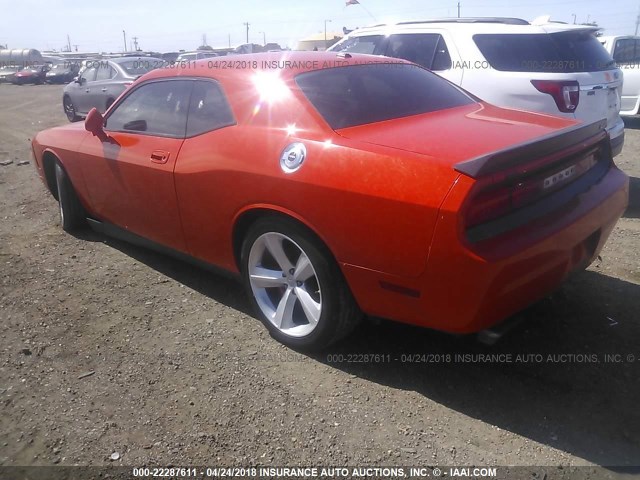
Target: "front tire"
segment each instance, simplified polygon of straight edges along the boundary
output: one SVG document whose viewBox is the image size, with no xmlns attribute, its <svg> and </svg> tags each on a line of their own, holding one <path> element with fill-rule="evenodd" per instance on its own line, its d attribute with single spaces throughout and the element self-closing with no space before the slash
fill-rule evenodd
<svg viewBox="0 0 640 480">
<path fill-rule="evenodd" d="M 291 348 L 305 350 L 318 350 L 326 347 L 350 333 L 362 317 L 361 313 L 337 264 L 328 250 L 318 239 L 305 228 L 293 221 L 275 217 L 267 217 L 259 220 L 251 227 L 243 243 L 241 259 L 245 287 L 261 320 L 275 339 Z"/>
<path fill-rule="evenodd" d="M 78 122 L 81 118 L 77 114 L 74 106 L 69 96 L 63 96 L 63 107 L 65 114 L 70 122 Z"/>
<path fill-rule="evenodd" d="M 56 161 L 55 169 L 57 192 L 59 205 L 60 223 L 64 231 L 69 232 L 75 231 L 85 224 L 86 218 L 86 214 L 66 173 L 60 164 Z"/>
</svg>

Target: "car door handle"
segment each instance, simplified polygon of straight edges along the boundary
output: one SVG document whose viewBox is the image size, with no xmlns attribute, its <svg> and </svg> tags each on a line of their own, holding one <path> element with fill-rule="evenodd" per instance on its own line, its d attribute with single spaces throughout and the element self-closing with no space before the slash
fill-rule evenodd
<svg viewBox="0 0 640 480">
<path fill-rule="evenodd" d="M 103 92 L 107 92 L 107 88 L 102 88 L 101 91 Z"/>
<path fill-rule="evenodd" d="M 171 153 L 159 150 L 156 150 L 151 153 L 151 161 L 155 163 L 164 164 L 169 160 L 170 154 Z"/>
<path fill-rule="evenodd" d="M 88 93 L 90 92 L 90 89 L 86 89 L 85 92 Z"/>
</svg>

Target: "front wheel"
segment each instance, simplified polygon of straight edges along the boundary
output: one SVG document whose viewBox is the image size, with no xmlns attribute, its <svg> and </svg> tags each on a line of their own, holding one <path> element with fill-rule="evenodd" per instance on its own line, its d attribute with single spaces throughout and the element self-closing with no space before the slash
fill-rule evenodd
<svg viewBox="0 0 640 480">
<path fill-rule="evenodd" d="M 262 321 L 276 340 L 293 348 L 311 350 L 321 349 L 342 338 L 352 331 L 362 316 L 338 266 L 326 247 L 302 226 L 286 219 L 270 217 L 258 220 L 250 229 L 242 247 L 242 267 L 245 286 Z"/>
<path fill-rule="evenodd" d="M 63 96 L 63 107 L 65 114 L 70 122 L 76 122 L 80 120 L 80 117 L 77 115 L 75 107 L 69 96 Z"/>
<path fill-rule="evenodd" d="M 56 161 L 55 169 L 57 192 L 59 206 L 60 222 L 64 231 L 69 232 L 76 230 L 82 226 L 86 220 L 86 215 L 84 210 L 70 181 L 68 176 L 60 164 Z"/>
</svg>

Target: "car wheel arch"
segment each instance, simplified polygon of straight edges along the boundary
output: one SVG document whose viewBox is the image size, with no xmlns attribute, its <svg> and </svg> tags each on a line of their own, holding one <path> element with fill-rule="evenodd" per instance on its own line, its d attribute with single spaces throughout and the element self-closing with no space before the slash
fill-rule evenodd
<svg viewBox="0 0 640 480">
<path fill-rule="evenodd" d="M 46 181 L 47 186 L 50 192 L 55 199 L 58 200 L 57 183 L 56 181 L 55 168 L 56 163 L 60 163 L 64 167 L 58 156 L 50 150 L 45 150 L 42 156 L 43 169 Z"/>
<path fill-rule="evenodd" d="M 323 236 L 319 234 L 317 230 L 302 217 L 293 212 L 275 207 L 265 206 L 260 206 L 242 209 L 236 216 L 233 222 L 232 235 L 232 245 L 235 263 L 236 266 L 240 272 L 241 268 L 242 247 L 244 240 L 252 225 L 259 220 L 266 217 L 275 217 L 295 223 L 304 229 L 319 242 L 328 255 L 340 266 L 338 259 Z"/>
</svg>

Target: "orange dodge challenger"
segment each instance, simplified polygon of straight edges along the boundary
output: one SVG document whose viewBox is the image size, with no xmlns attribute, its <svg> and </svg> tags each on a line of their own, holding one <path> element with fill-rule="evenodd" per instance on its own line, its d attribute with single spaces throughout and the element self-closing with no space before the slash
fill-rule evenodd
<svg viewBox="0 0 640 480">
<path fill-rule="evenodd" d="M 585 125 L 567 119 L 494 107 L 426 70 L 406 61 L 354 54 L 313 52 L 246 55 L 178 64 L 143 75 L 102 115 L 94 109 L 84 122 L 43 131 L 32 140 L 37 170 L 60 206 L 60 222 L 67 232 L 86 223 L 100 231 L 240 275 L 263 323 L 277 340 L 295 348 L 320 349 L 350 332 L 364 313 L 458 334 L 487 330 L 555 289 L 571 271 L 586 267 L 597 255 L 628 203 L 628 177 L 614 165 L 604 121 Z"/>
</svg>

